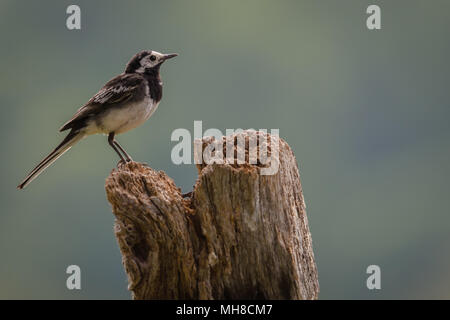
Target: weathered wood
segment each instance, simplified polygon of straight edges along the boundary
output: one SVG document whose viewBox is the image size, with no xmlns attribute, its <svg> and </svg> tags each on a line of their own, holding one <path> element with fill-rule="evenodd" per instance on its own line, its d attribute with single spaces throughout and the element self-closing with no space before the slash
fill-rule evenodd
<svg viewBox="0 0 450 320">
<path fill-rule="evenodd" d="M 294 155 L 286 142 L 272 135 L 268 145 L 269 155 L 274 153 L 273 145 L 279 145 L 279 171 L 273 175 L 262 175 L 261 170 L 268 166 L 261 163 L 249 164 L 249 140 L 255 132 L 246 131 L 233 136 L 228 148 L 237 148 L 236 139 L 243 136 L 246 140 L 245 148 L 246 154 L 245 163 L 198 164 L 199 176 L 190 199 L 183 199 L 180 190 L 164 172 L 158 172 L 140 163 L 128 163 L 112 171 L 106 182 L 106 193 L 115 215 L 115 233 L 121 252 L 131 291 L 134 299 L 317 299 L 319 290 L 318 279 L 298 169 Z M 219 141 L 206 137 L 202 143 L 202 150 Z M 267 135 L 257 132 L 258 137 Z M 226 142 L 222 150 L 226 153 Z M 259 143 L 258 150 L 264 146 Z"/>
</svg>

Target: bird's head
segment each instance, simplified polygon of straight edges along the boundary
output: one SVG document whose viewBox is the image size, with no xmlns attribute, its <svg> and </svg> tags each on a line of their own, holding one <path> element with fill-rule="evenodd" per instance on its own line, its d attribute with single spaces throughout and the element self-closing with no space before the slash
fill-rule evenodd
<svg viewBox="0 0 450 320">
<path fill-rule="evenodd" d="M 142 73 L 151 72 L 152 70 L 157 71 L 163 62 L 169 59 L 177 56 L 178 54 L 175 53 L 171 54 L 164 54 L 154 51 L 146 50 L 138 53 L 132 57 L 128 63 L 126 68 L 125 73 Z"/>
</svg>

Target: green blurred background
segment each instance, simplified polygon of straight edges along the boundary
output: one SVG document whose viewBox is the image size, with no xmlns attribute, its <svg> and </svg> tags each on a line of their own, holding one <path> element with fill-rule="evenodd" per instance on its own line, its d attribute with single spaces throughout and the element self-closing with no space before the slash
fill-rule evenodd
<svg viewBox="0 0 450 320">
<path fill-rule="evenodd" d="M 156 1 L 10 1 L 0 0 L 0 77 L 1 135 L 0 298 L 65 299 L 130 299 L 120 254 L 113 233 L 113 214 L 105 197 L 104 180 L 119 160 L 102 136 L 93 136 L 74 147 L 25 190 L 19 192 L 15 187 L 31 168 L 64 137 L 57 129 L 108 80 L 123 70 L 128 59 L 139 50 L 151 49 L 163 52 L 177 52 L 181 55 L 163 66 L 164 96 L 157 112 L 145 125 L 117 138 L 135 158 L 167 173 L 186 192 L 192 188 L 197 174 L 193 165 L 174 166 L 170 160 L 172 130 L 179 128 L 193 129 L 193 120 L 203 120 L 203 128 L 280 128 L 280 134 L 292 147 L 299 163 L 318 270 L 322 299 L 450 298 L 450 220 L 448 179 L 450 172 L 449 14 L 450 1 Z M 65 24 L 67 5 L 75 3 L 82 8 L 82 31 L 68 31 Z M 370 32 L 366 27 L 366 9 L 369 4 L 379 4 L 382 11 L 382 30 Z M 366 287 L 366 267 L 372 264 L 380 265 L 382 274 L 382 290 L 369 291 Z M 82 271 L 82 290 L 66 290 L 66 266 L 78 264 Z"/>
</svg>

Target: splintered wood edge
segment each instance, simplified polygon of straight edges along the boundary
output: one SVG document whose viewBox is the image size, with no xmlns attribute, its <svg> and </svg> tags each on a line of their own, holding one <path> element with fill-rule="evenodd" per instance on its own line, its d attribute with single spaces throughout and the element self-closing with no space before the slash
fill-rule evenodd
<svg viewBox="0 0 450 320">
<path fill-rule="evenodd" d="M 302 263 L 301 270 L 306 266 L 310 273 L 304 275 L 307 287 L 301 291 L 311 298 L 316 300 L 318 293 L 317 270 L 315 266 L 314 255 L 312 249 L 309 245 L 311 238 L 307 221 L 297 161 L 289 145 L 282 139 L 267 134 L 263 132 L 246 131 L 222 138 L 222 153 L 226 155 L 226 138 L 235 141 L 240 136 L 245 138 L 245 163 L 241 164 L 234 163 L 214 164 L 197 164 L 198 175 L 191 197 L 183 199 L 180 188 L 176 186 L 173 180 L 162 171 L 156 171 L 144 164 L 135 162 L 122 163 L 118 168 L 112 170 L 105 183 L 107 196 L 117 220 L 121 223 L 134 219 L 140 226 L 146 225 L 141 215 L 144 211 L 156 215 L 163 212 L 176 214 L 179 220 L 182 216 L 187 217 L 188 225 L 177 231 L 184 240 L 176 240 L 172 241 L 190 242 L 190 250 L 199 251 L 198 245 L 202 240 L 201 231 L 195 229 L 199 227 L 188 217 L 196 213 L 194 202 L 196 190 L 201 193 L 205 192 L 201 187 L 203 181 L 207 181 L 215 171 L 229 170 L 233 172 L 253 175 L 260 175 L 260 170 L 266 166 L 259 163 L 249 164 L 249 153 L 248 135 L 264 136 L 269 141 L 267 148 L 270 155 L 273 140 L 278 143 L 279 166 L 288 166 L 279 168 L 280 179 L 298 182 L 296 190 L 300 201 L 300 211 L 305 214 L 301 232 L 304 241 L 308 243 L 305 249 L 308 256 L 311 261 Z M 129 278 L 129 288 L 133 293 L 133 297 L 138 299 L 147 298 L 177 298 L 172 291 L 160 297 L 156 292 L 149 293 L 152 289 L 144 278 L 149 276 L 148 262 L 143 264 L 133 254 L 130 250 L 130 245 L 126 244 L 127 229 L 120 236 L 117 229 L 116 234 L 121 250 L 125 268 Z M 181 298 L 192 298 L 199 297 L 203 299 L 212 299 L 210 288 L 211 283 L 207 280 L 192 287 L 192 281 L 197 281 L 196 268 L 209 268 L 208 263 L 203 266 L 192 267 L 193 260 L 200 259 L 191 253 L 185 252 L 183 261 L 190 260 L 189 274 L 194 275 L 189 281 L 184 283 Z M 219 141 L 211 137 L 201 139 L 202 151 L 211 144 Z"/>
</svg>

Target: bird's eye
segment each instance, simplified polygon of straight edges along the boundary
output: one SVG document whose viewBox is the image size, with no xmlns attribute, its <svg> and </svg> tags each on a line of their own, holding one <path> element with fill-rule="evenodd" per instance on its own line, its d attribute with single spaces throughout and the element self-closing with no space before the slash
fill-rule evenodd
<svg viewBox="0 0 450 320">
<path fill-rule="evenodd" d="M 150 59 L 151 61 L 155 61 L 156 60 L 156 56 L 152 55 L 151 54 Z"/>
</svg>

